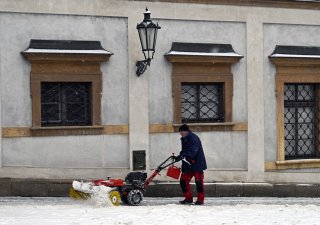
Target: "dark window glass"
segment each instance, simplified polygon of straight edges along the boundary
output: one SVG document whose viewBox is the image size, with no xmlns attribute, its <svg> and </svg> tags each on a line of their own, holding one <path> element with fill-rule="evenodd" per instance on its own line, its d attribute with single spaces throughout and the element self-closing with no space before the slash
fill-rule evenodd
<svg viewBox="0 0 320 225">
<path fill-rule="evenodd" d="M 223 83 L 202 83 L 182 83 L 181 88 L 181 118 L 183 123 L 191 122 L 224 122 L 224 110 L 223 87 Z"/>
<path fill-rule="evenodd" d="M 72 126 L 91 125 L 91 83 L 85 82 L 41 82 L 41 126 L 65 126 L 67 125 Z"/>
</svg>

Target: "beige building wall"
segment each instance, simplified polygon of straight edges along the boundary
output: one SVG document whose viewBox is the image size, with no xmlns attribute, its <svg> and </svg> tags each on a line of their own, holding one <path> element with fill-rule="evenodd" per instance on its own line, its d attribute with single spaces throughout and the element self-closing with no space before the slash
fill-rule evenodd
<svg viewBox="0 0 320 225">
<path fill-rule="evenodd" d="M 35 0 L 24 1 L 12 0 L 1 0 L 0 5 L 0 15 L 5 13 L 12 14 L 29 13 L 41 16 L 56 15 L 66 15 L 71 18 L 77 16 L 125 18 L 127 24 L 127 55 L 123 57 L 123 61 L 119 60 L 111 72 L 116 72 L 118 67 L 123 66 L 127 77 L 122 80 L 127 83 L 128 91 L 124 93 L 127 97 L 127 124 L 122 124 L 129 127 L 126 136 L 119 135 L 127 141 L 127 147 L 122 147 L 123 151 L 128 151 L 122 155 L 127 158 L 127 165 L 119 159 L 126 168 L 117 168 L 113 166 L 106 168 L 96 164 L 87 168 L 69 168 L 55 164 L 51 167 L 18 167 L 8 163 L 14 146 L 23 146 L 23 139 L 29 139 L 25 142 L 34 142 L 39 141 L 31 137 L 2 138 L 0 156 L 1 162 L 0 177 L 11 177 L 64 178 L 101 176 L 108 174 L 123 176 L 132 168 L 132 150 L 146 150 L 147 169 L 150 169 L 166 158 L 167 154 L 178 147 L 178 137 L 170 131 L 165 134 L 150 134 L 150 124 L 157 123 L 164 125 L 172 123 L 171 118 L 171 113 L 161 112 L 161 116 L 157 115 L 159 107 L 155 102 L 162 103 L 162 99 L 155 92 L 154 86 L 159 83 L 159 77 L 163 74 L 166 80 L 160 80 L 160 84 L 165 86 L 166 99 L 170 94 L 170 74 L 171 66 L 163 57 L 163 50 L 169 50 L 168 43 L 175 41 L 189 41 L 186 37 L 175 36 L 174 30 L 164 26 L 159 32 L 158 38 L 160 43 L 150 67 L 140 78 L 135 75 L 135 62 L 143 58 L 135 25 L 143 19 L 142 13 L 147 5 L 152 14 L 152 18 L 161 24 L 169 26 L 180 24 L 186 34 L 191 26 L 193 30 L 189 42 L 214 41 L 223 41 L 224 39 L 207 38 L 202 35 L 207 33 L 202 24 L 210 24 L 215 30 L 215 24 L 223 24 L 220 28 L 230 30 L 226 35 L 239 52 L 245 56 L 240 63 L 232 68 L 235 78 L 240 81 L 235 84 L 234 105 L 241 104 L 233 109 L 236 122 L 245 124 L 247 128 L 241 131 L 232 131 L 217 133 L 213 132 L 200 134 L 204 141 L 206 152 L 209 159 L 219 161 L 223 156 L 227 163 L 227 167 L 213 162 L 206 174 L 206 180 L 231 181 L 258 181 L 311 182 L 320 178 L 318 171 L 304 171 L 300 173 L 284 172 L 265 172 L 265 164 L 267 160 L 273 160 L 273 155 L 277 150 L 274 145 L 269 145 L 269 139 L 274 142 L 274 136 L 270 135 L 268 127 L 274 127 L 274 123 L 265 120 L 269 117 L 269 110 L 275 110 L 275 105 L 268 105 L 271 89 L 265 84 L 266 78 L 274 69 L 272 65 L 266 62 L 266 51 L 276 46 L 265 46 L 265 38 L 278 37 L 274 30 L 269 28 L 273 26 L 315 26 L 316 31 L 320 25 L 320 17 L 319 10 L 284 8 L 242 6 L 164 2 L 104 0 L 70 0 L 66 1 L 58 0 L 45 1 Z M 210 152 L 211 140 L 220 135 L 227 137 L 229 154 L 222 155 L 215 152 Z M 298 44 L 295 36 L 288 37 L 288 43 L 276 38 L 270 43 L 289 44 Z M 231 38 L 237 30 L 232 30 L 227 24 L 241 27 L 243 34 L 238 37 Z M 0 76 L 3 81 L 5 74 L 4 67 L 6 62 L 0 62 Z M 103 148 L 103 141 L 100 137 L 96 148 Z M 5 112 L 2 106 L 2 127 L 7 126 L 3 122 Z M 319 39 L 315 38 L 313 44 L 320 46 Z M 235 157 L 238 161 L 228 160 L 229 155 Z M 32 21 L 27 21 L 24 26 L 32 26 Z M 95 139 L 95 137 L 83 137 L 83 140 Z M 106 116 L 103 122 L 110 123 Z M 214 32 L 210 30 L 209 35 L 214 36 Z M 167 42 L 161 46 L 163 39 Z M 219 148 L 225 147 L 221 142 Z M 94 30 L 98 35 L 100 30 Z M 121 124 L 126 119 L 117 122 Z M 165 142 L 159 141 L 162 137 Z M 2 83 L 2 96 L 4 87 Z M 163 147 L 168 148 L 162 152 Z M 200 24 L 199 28 L 194 24 Z M 166 143 L 170 146 L 162 146 Z M 244 75 L 239 78 L 239 74 Z"/>
</svg>

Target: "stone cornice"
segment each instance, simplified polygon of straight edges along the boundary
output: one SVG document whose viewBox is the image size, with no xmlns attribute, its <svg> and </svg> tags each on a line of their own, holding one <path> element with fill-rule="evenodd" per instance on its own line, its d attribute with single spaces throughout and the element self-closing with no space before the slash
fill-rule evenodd
<svg viewBox="0 0 320 225">
<path fill-rule="evenodd" d="M 227 5 L 242 6 L 263 7 L 288 8 L 301 9 L 303 9 L 320 10 L 320 2 L 312 1 L 308 1 L 286 0 L 150 0 L 148 1 L 155 2 L 162 2 L 183 3 L 205 4 Z M 133 1 L 146 1 L 144 0 L 130 0 Z"/>
</svg>

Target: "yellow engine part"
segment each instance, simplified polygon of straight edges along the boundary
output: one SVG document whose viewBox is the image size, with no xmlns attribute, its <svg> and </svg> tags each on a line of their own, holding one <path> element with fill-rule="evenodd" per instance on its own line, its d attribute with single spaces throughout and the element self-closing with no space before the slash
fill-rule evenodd
<svg viewBox="0 0 320 225">
<path fill-rule="evenodd" d="M 109 198 L 111 202 L 114 206 L 119 206 L 121 199 L 121 197 L 119 191 L 113 190 L 114 191 L 110 191 L 109 194 Z"/>
<path fill-rule="evenodd" d="M 69 190 L 69 195 L 71 198 L 78 199 L 83 199 L 85 200 L 90 198 L 90 194 L 82 192 L 75 190 L 72 186 Z"/>
</svg>

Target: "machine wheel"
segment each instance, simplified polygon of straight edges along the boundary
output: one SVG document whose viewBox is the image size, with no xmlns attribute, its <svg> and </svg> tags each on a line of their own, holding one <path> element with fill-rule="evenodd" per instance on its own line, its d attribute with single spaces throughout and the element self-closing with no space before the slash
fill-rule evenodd
<svg viewBox="0 0 320 225">
<path fill-rule="evenodd" d="M 69 190 L 69 197 L 76 199 L 83 199 L 85 200 L 90 198 L 90 194 L 82 192 L 75 190 L 72 186 Z"/>
<path fill-rule="evenodd" d="M 128 204 L 133 205 L 138 205 L 143 199 L 143 193 L 138 189 L 133 189 L 135 190 L 131 190 L 128 194 L 127 198 Z"/>
<path fill-rule="evenodd" d="M 112 190 L 114 191 L 110 191 L 109 196 L 109 198 L 111 202 L 114 206 L 119 206 L 120 202 L 120 197 L 121 199 L 119 191 Z"/>
</svg>

